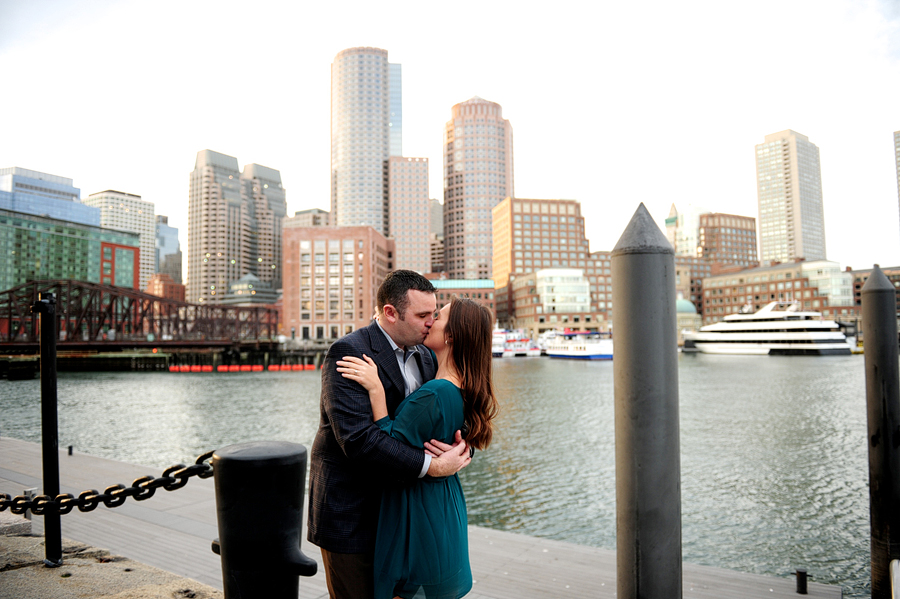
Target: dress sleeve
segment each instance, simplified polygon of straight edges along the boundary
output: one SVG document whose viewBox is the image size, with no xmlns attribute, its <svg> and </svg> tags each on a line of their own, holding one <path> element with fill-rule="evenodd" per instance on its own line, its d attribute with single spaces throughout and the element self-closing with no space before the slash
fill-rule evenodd
<svg viewBox="0 0 900 599">
<path fill-rule="evenodd" d="M 384 417 L 376 422 L 380 429 L 392 437 L 412 447 L 421 448 L 427 442 L 439 435 L 442 429 L 441 425 L 443 417 L 438 396 L 432 389 L 420 388 L 406 398 L 399 408 L 393 420 L 388 417 Z"/>
</svg>

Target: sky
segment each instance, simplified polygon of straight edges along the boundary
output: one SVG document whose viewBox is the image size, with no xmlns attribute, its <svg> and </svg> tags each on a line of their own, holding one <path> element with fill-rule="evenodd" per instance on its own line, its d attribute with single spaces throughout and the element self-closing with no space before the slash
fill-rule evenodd
<svg viewBox="0 0 900 599">
<path fill-rule="evenodd" d="M 188 181 L 198 150 L 210 149 L 281 171 L 289 211 L 330 207 L 330 64 L 345 47 L 369 46 L 387 49 L 390 61 L 403 65 L 403 154 L 430 159 L 430 196 L 442 199 L 442 134 L 453 105 L 477 95 L 500 104 L 514 131 L 515 196 L 579 200 L 591 250 L 611 250 L 642 201 L 663 229 L 671 205 L 758 217 L 754 147 L 768 134 L 791 128 L 807 136 L 820 150 L 828 259 L 856 268 L 900 265 L 900 217 L 893 135 L 900 127 L 900 3 L 895 0 L 757 0 L 753 2 L 690 1 L 510 3 L 461 0 L 454 2 L 236 2 L 229 0 L 0 0 L 0 168 L 14 166 L 71 178 L 83 197 L 108 188 L 140 195 L 178 227 L 183 250 L 187 240 Z"/>
</svg>

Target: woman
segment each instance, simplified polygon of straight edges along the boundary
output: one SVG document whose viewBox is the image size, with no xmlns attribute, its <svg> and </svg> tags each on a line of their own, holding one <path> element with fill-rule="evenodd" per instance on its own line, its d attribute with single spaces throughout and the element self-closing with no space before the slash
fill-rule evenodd
<svg viewBox="0 0 900 599">
<path fill-rule="evenodd" d="M 491 379 L 492 316 L 488 310 L 471 299 L 456 298 L 440 310 L 424 343 L 436 356 L 438 367 L 435 379 L 424 384 L 401 403 L 392 421 L 388 415 L 384 394 L 375 363 L 369 358 L 346 357 L 336 363 L 342 376 L 358 382 L 369 392 L 375 423 L 389 435 L 414 447 L 423 447 L 428 440 L 435 439 L 451 444 L 456 430 L 466 430 L 465 440 L 470 447 L 483 450 L 491 443 L 492 422 L 498 410 Z M 410 486 L 387 485 L 382 497 L 375 551 L 375 599 L 395 597 L 411 599 L 423 591 L 427 599 L 458 599 L 473 587 L 468 555 L 466 506 L 458 475 L 440 479 L 425 478 Z"/>
</svg>

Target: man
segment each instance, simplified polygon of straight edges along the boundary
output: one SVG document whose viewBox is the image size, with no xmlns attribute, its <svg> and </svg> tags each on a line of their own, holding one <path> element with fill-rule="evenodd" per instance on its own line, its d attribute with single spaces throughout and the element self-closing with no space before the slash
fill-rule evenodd
<svg viewBox="0 0 900 599">
<path fill-rule="evenodd" d="M 320 547 L 331 599 L 367 599 L 373 596 L 373 552 L 382 484 L 411 484 L 423 476 L 449 476 L 467 465 L 471 459 L 464 440 L 452 447 L 432 440 L 440 457 L 433 457 L 420 448 L 412 448 L 384 434 L 373 422 L 369 394 L 359 384 L 343 377 L 337 371 L 335 362 L 346 356 L 368 356 L 375 361 L 385 392 L 389 414 L 393 418 L 396 408 L 407 395 L 435 376 L 437 366 L 430 351 L 421 345 L 434 321 L 436 305 L 433 284 L 414 271 L 400 270 L 388 274 L 377 293 L 377 314 L 375 322 L 336 341 L 329 350 L 322 367 L 321 416 L 319 428 L 311 450 L 308 531 L 308 540 Z"/>
</svg>

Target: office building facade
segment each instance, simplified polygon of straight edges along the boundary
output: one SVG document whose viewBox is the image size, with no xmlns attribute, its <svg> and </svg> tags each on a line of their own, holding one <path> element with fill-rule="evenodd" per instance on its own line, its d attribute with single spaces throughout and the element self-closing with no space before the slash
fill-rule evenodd
<svg viewBox="0 0 900 599">
<path fill-rule="evenodd" d="M 182 269 L 182 254 L 178 234 L 178 229 L 169 225 L 167 215 L 156 215 L 156 273 L 167 274 L 173 282 L 179 284 L 183 284 Z"/>
<path fill-rule="evenodd" d="M 144 289 L 152 276 L 156 273 L 156 228 L 154 204 L 144 200 L 138 195 L 112 190 L 107 190 L 87 196 L 82 203 L 100 209 L 100 227 L 138 233 L 140 240 L 140 289 Z"/>
<path fill-rule="evenodd" d="M 701 215 L 709 213 L 709 210 L 698 206 L 689 205 L 680 212 L 673 203 L 665 223 L 667 239 L 672 245 L 676 255 L 699 256 L 699 232 Z"/>
<path fill-rule="evenodd" d="M 36 280 L 71 280 L 112 285 L 139 290 L 140 272 L 140 238 L 137 234 L 35 215 L 0 209 L 0 249 L 6 257 L 0 263 L 0 291 Z"/>
<path fill-rule="evenodd" d="M 318 226 L 329 226 L 330 222 L 330 212 L 315 208 L 295 212 L 294 216 L 285 218 L 283 222 L 283 228 L 307 227 Z"/>
<path fill-rule="evenodd" d="M 751 217 L 719 213 L 700 214 L 697 256 L 709 260 L 715 270 L 724 267 L 734 267 L 747 268 L 759 266 L 756 233 L 756 219 Z"/>
<path fill-rule="evenodd" d="M 394 243 L 371 227 L 293 227 L 284 229 L 284 276 L 282 302 L 284 334 L 301 341 L 332 340 L 371 323 L 377 306 L 376 297 L 377 290 L 388 273 L 394 269 L 392 259 Z"/>
<path fill-rule="evenodd" d="M 332 64 L 331 85 L 331 225 L 336 226 L 371 226 L 384 236 L 390 232 L 387 161 L 390 156 L 402 154 L 402 128 L 401 65 L 388 63 L 388 51 L 377 48 L 362 47 L 346 49 L 337 54 Z"/>
<path fill-rule="evenodd" d="M 481 279 L 494 278 L 492 267 L 492 210 L 507 197 L 514 197 L 513 172 L 513 132 L 509 121 L 503 118 L 501 105 L 476 97 L 453 106 L 451 120 L 446 123 L 444 133 L 444 267 L 450 278 L 469 279 Z"/>
<path fill-rule="evenodd" d="M 790 129 L 765 136 L 765 142 L 756 146 L 756 156 L 759 220 L 759 235 L 760 261 L 764 263 L 791 261 L 795 259 L 818 260 L 826 258 L 826 246 L 820 160 L 818 147 L 805 136 Z"/>
<path fill-rule="evenodd" d="M 282 185 L 279 171 L 256 164 L 247 165 L 241 173 L 236 158 L 209 150 L 199 151 L 190 178 L 188 232 L 187 301 L 193 303 L 215 303 L 228 293 L 229 285 L 249 273 L 277 288 L 281 285 L 282 222 L 286 213 L 285 191 Z"/>
<path fill-rule="evenodd" d="M 80 189 L 73 186 L 72 179 L 16 167 L 0 169 L 0 209 L 29 214 L 40 215 L 59 220 L 95 226 L 100 226 L 100 210 L 82 203 L 80 199 Z"/>
<path fill-rule="evenodd" d="M 390 236 L 394 239 L 395 247 L 394 264 L 396 269 L 407 269 L 422 273 L 431 272 L 431 252 L 429 235 L 431 227 L 431 200 L 429 196 L 429 188 L 428 159 L 418 158 L 391 156 L 388 162 L 388 175 L 390 226 Z"/>
</svg>

